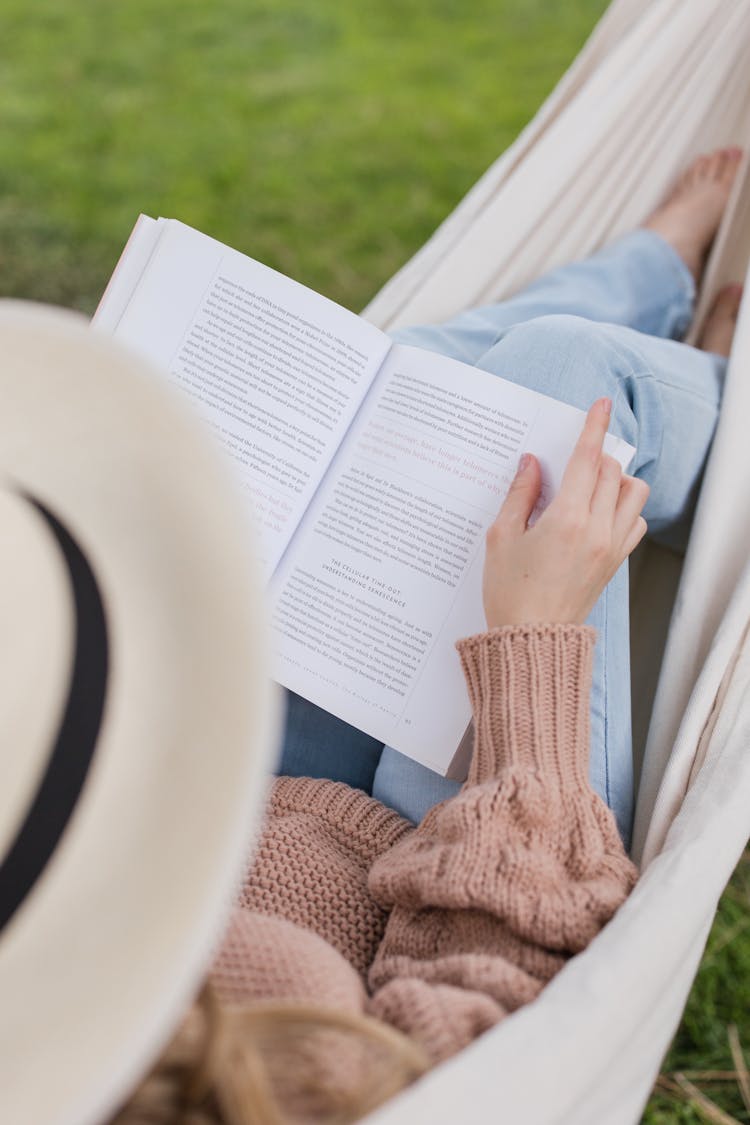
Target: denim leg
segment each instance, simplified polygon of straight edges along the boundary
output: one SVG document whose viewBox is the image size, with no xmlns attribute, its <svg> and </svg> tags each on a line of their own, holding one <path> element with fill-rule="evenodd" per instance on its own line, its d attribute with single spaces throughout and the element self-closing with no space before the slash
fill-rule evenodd
<svg viewBox="0 0 750 1125">
<path fill-rule="evenodd" d="M 473 365 L 494 346 L 509 327 L 549 314 L 569 314 L 595 321 L 624 325 L 654 336 L 676 339 L 683 338 L 691 321 L 695 289 L 691 274 L 676 252 L 657 233 L 638 229 L 587 259 L 554 269 L 504 302 L 463 312 L 445 324 L 410 327 L 392 334 L 399 342 L 439 352 Z"/>
<path fill-rule="evenodd" d="M 383 744 L 291 691 L 286 690 L 286 718 L 284 739 L 278 773 L 287 776 L 321 777 L 346 783 L 355 788 L 371 793 L 374 775 L 381 753 Z"/>
<path fill-rule="evenodd" d="M 629 471 L 645 479 L 652 489 L 644 513 L 649 525 L 666 537 L 689 518 L 716 423 L 726 359 L 619 325 L 600 324 L 575 316 L 551 314 L 507 328 L 475 364 L 481 368 L 586 410 L 602 394 L 613 398 L 611 430 L 635 446 L 636 452 Z M 588 621 L 600 630 L 596 648 L 591 713 L 591 783 L 613 810 L 626 846 L 630 838 L 633 802 L 628 633 L 627 567 L 623 566 L 600 598 Z M 425 770 L 385 747 L 373 782 L 373 795 L 418 822 L 433 802 L 455 792 L 455 785 L 430 772 L 420 785 L 416 770 Z"/>
</svg>

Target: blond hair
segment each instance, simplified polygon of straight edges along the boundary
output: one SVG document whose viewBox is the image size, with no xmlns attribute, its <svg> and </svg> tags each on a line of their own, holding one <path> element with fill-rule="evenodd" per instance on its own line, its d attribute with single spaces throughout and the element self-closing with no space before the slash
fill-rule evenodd
<svg viewBox="0 0 750 1125">
<path fill-rule="evenodd" d="M 345 1125 L 360 1118 L 423 1074 L 430 1064 L 421 1048 L 388 1025 L 369 1017 L 292 1004 L 228 1006 L 207 986 L 196 1001 L 160 1059 L 110 1125 L 284 1125 L 298 1121 Z M 334 1065 L 341 1057 L 341 1037 L 346 1038 L 345 1066 Z M 356 1046 L 359 1058 L 352 1057 L 352 1043 Z"/>
</svg>

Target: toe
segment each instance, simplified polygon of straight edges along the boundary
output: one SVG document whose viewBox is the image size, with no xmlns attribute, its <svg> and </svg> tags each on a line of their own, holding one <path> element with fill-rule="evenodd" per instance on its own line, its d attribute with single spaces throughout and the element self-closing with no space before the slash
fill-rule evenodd
<svg viewBox="0 0 750 1125">
<path fill-rule="evenodd" d="M 725 151 L 720 149 L 713 152 L 707 158 L 707 163 L 705 169 L 705 178 L 711 180 L 720 180 L 725 162 Z"/>
<path fill-rule="evenodd" d="M 737 173 L 738 166 L 744 155 L 743 150 L 738 147 L 734 146 L 725 150 L 726 154 L 723 166 L 722 179 L 731 181 Z"/>
<path fill-rule="evenodd" d="M 694 184 L 698 182 L 703 181 L 708 178 L 712 160 L 712 156 L 703 155 L 698 157 L 693 166 L 693 174 L 692 181 Z"/>
<path fill-rule="evenodd" d="M 685 171 L 682 178 L 682 182 L 685 187 L 691 187 L 697 175 L 698 166 L 701 158 L 697 156 Z"/>
</svg>

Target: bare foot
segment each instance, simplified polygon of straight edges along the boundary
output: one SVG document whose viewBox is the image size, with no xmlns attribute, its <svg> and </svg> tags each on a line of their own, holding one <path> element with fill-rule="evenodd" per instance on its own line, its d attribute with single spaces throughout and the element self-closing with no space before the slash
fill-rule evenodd
<svg viewBox="0 0 750 1125">
<path fill-rule="evenodd" d="M 720 223 L 743 152 L 739 147 L 730 147 L 717 150 L 710 155 L 698 157 L 682 175 L 666 201 L 645 223 L 645 227 L 658 233 L 676 250 L 698 282 L 704 265 L 706 255 Z"/>
<path fill-rule="evenodd" d="M 738 284 L 732 284 L 721 290 L 706 320 L 698 346 L 703 350 L 729 357 L 731 349 L 744 287 Z"/>
</svg>

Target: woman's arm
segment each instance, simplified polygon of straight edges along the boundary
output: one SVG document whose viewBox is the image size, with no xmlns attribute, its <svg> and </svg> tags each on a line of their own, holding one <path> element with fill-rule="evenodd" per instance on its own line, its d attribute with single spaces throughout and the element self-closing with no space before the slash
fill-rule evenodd
<svg viewBox="0 0 750 1125">
<path fill-rule="evenodd" d="M 435 1060 L 448 1056 L 538 993 L 570 956 L 582 950 L 614 913 L 636 881 L 636 871 L 624 853 L 612 814 L 588 786 L 590 668 L 595 632 L 581 624 L 600 591 L 646 529 L 639 514 L 648 489 L 621 474 L 618 464 L 601 453 L 609 412 L 601 402 L 593 407 L 556 499 L 531 530 L 526 526 L 540 489 L 539 467 L 533 457 L 524 464 L 488 537 L 484 593 L 489 632 L 460 642 L 459 649 L 474 714 L 475 744 L 469 779 L 459 795 L 430 811 L 418 830 L 374 863 L 368 883 L 373 896 L 391 911 L 384 938 L 370 971 L 371 1011 L 419 1040 Z"/>
</svg>

